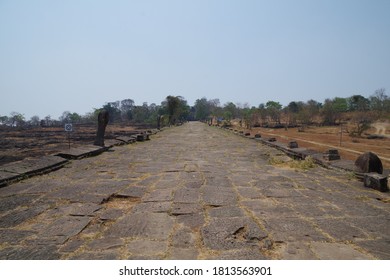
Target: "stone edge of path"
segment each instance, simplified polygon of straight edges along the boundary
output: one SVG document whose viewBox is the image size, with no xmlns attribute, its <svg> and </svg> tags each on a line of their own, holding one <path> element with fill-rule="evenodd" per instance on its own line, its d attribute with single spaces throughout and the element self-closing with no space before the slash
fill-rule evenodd
<svg viewBox="0 0 390 280">
<path fill-rule="evenodd" d="M 316 163 L 326 168 L 351 172 L 359 179 L 361 180 L 365 177 L 366 173 L 360 173 L 356 172 L 354 162 L 351 160 L 340 159 L 334 160 L 328 160 L 324 159 L 324 153 L 309 149 L 305 148 L 289 148 L 286 144 L 276 141 L 271 141 L 267 138 L 258 138 L 246 134 L 241 131 L 235 130 L 231 128 L 225 127 L 215 126 L 211 126 L 218 128 L 234 133 L 234 134 L 245 138 L 254 140 L 271 147 L 281 151 L 290 157 L 297 159 L 304 159 L 309 156 L 313 158 Z M 390 178 L 390 170 L 387 169 L 383 171 L 384 176 Z"/>
</svg>

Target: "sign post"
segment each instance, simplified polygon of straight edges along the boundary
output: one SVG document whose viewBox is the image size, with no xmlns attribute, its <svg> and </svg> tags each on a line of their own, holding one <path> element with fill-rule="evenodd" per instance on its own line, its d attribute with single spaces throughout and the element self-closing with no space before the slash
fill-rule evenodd
<svg viewBox="0 0 390 280">
<path fill-rule="evenodd" d="M 67 123 L 66 125 L 65 123 L 65 131 L 68 132 L 68 136 L 69 150 L 70 148 L 70 134 L 73 130 L 73 127 L 71 123 Z"/>
</svg>

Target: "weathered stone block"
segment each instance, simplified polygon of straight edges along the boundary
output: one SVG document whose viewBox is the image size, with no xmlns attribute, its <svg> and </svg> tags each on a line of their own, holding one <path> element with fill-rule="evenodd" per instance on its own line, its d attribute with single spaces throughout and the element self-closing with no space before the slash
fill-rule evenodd
<svg viewBox="0 0 390 280">
<path fill-rule="evenodd" d="M 377 173 L 366 173 L 364 176 L 364 186 L 367 187 L 383 192 L 387 192 L 389 191 L 388 184 L 388 180 L 387 176 L 382 175 Z"/>
<path fill-rule="evenodd" d="M 340 156 L 337 149 L 331 149 L 327 151 L 323 154 L 323 157 L 324 159 L 329 161 L 336 160 L 340 160 Z"/>
<path fill-rule="evenodd" d="M 136 137 L 137 137 L 137 141 L 140 141 L 141 142 L 145 140 L 145 138 L 143 134 L 137 134 Z"/>
<path fill-rule="evenodd" d="M 361 173 L 368 173 L 375 172 L 381 174 L 383 173 L 383 166 L 381 161 L 377 155 L 371 152 L 367 152 L 359 156 L 355 162 L 355 171 Z"/>
<path fill-rule="evenodd" d="M 295 141 L 290 141 L 288 144 L 288 148 L 298 148 L 298 143 Z"/>
</svg>

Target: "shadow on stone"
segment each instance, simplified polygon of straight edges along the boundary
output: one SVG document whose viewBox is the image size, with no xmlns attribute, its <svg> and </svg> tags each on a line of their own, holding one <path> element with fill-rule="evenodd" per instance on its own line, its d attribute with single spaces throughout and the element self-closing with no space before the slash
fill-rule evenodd
<svg viewBox="0 0 390 280">
<path fill-rule="evenodd" d="M 377 155 L 371 152 L 367 152 L 359 156 L 355 162 L 355 171 L 361 173 L 371 173 L 373 172 L 381 174 L 383 173 L 383 166 L 381 161 Z"/>
</svg>

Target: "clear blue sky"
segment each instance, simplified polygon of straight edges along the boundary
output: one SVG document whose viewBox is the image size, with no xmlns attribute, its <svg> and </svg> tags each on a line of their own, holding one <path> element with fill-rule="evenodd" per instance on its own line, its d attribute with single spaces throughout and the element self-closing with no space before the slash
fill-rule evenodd
<svg viewBox="0 0 390 280">
<path fill-rule="evenodd" d="M 132 98 L 138 105 L 144 102 L 160 104 L 168 94 L 185 96 L 191 106 L 199 98 L 219 98 L 222 104 L 229 101 L 256 106 L 269 100 L 274 100 L 286 105 L 291 101 L 305 101 L 312 99 L 322 102 L 327 98 L 348 97 L 356 93 L 368 97 L 378 88 L 385 88 L 388 95 L 390 90 L 390 0 L 368 0 L 323 0 L 259 1 L 239 0 L 187 0 L 170 1 L 132 0 L 124 1 L 70 0 L 66 1 L 46 0 L 0 0 L 0 115 L 8 115 L 13 111 L 23 113 L 28 120 L 32 115 L 59 117 L 66 110 L 83 114 L 101 106 L 106 102 Z"/>
</svg>

